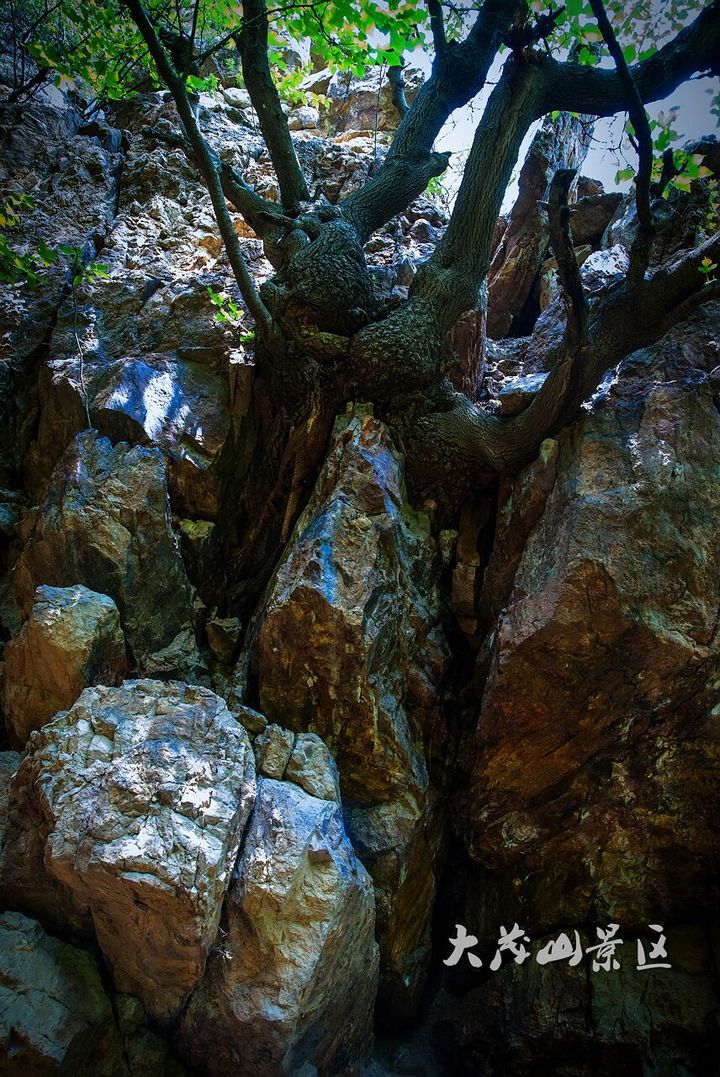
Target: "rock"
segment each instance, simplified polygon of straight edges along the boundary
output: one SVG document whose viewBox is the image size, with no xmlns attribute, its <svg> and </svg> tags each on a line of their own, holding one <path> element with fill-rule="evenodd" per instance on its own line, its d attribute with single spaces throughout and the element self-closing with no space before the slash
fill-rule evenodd
<svg viewBox="0 0 720 1077">
<path fill-rule="evenodd" d="M 573 205 L 570 219 L 571 231 L 574 245 L 590 244 L 596 247 L 601 243 L 603 234 L 618 208 L 623 200 L 623 195 L 618 191 L 608 193 L 600 193 L 578 198 L 577 202 Z"/>
<path fill-rule="evenodd" d="M 534 137 L 519 175 L 519 193 L 493 257 L 488 276 L 488 299 L 487 334 L 493 338 L 530 333 L 537 312 L 526 309 L 537 276 L 547 251 L 549 242 L 545 215 L 539 203 L 547 198 L 550 181 L 558 168 L 578 167 L 587 153 L 591 131 L 582 120 L 567 113 L 561 113 L 554 119 L 547 117 Z"/>
<path fill-rule="evenodd" d="M 432 573 L 435 551 L 426 519 L 411 511 L 404 492 L 402 466 L 383 425 L 360 407 L 337 420 L 326 463 L 268 591 L 256 644 L 260 705 L 271 721 L 300 732 L 318 733 L 337 761 L 347 826 L 354 844 L 375 880 L 382 962 L 382 998 L 396 1019 L 410 1014 L 418 1003 L 429 946 L 429 922 L 440 855 L 438 826 L 423 746 L 433 758 L 443 758 L 439 692 L 446 651 L 439 620 L 439 601 Z"/>
<path fill-rule="evenodd" d="M 127 1074 L 110 1001 L 105 992 L 96 960 L 91 954 L 47 934 L 39 923 L 16 912 L 0 913 L 0 1072 L 8 1077 L 47 1077 L 63 1073 L 86 1077 L 123 1077 Z"/>
<path fill-rule="evenodd" d="M 20 753 L 11 751 L 1 751 L 0 756 L 0 858 L 1 858 L 6 839 L 8 816 L 9 792 L 10 783 L 20 764 L 22 757 Z"/>
<path fill-rule="evenodd" d="M 50 872 L 90 911 L 100 947 L 119 989 L 138 996 L 154 1019 L 175 1016 L 202 974 L 207 953 L 216 935 L 222 906 L 254 794 L 254 770 L 249 738 L 218 697 L 206 689 L 146 680 L 127 682 L 119 688 L 88 688 L 72 708 L 33 736 L 14 783 L 35 791 L 46 825 L 45 861 Z"/>
<path fill-rule="evenodd" d="M 502 363 L 510 377 L 515 377 L 551 369 L 559 352 L 564 333 L 566 321 L 564 299 L 560 291 L 556 290 L 554 296 L 538 317 L 533 328 L 532 336 L 523 342 L 519 342 L 520 354 L 512 357 L 510 363 Z M 629 263 L 628 253 L 622 245 L 617 245 L 591 253 L 583 262 L 580 271 L 584 289 L 591 313 L 601 299 L 626 276 Z M 501 383 L 497 377 L 498 367 L 489 363 L 485 385 L 492 395 L 496 395 Z"/>
<path fill-rule="evenodd" d="M 113 684 L 127 672 L 125 645 L 118 609 L 112 599 L 79 585 L 71 588 L 39 587 L 35 594 L 35 602 L 30 617 L 17 637 L 6 645 L 2 703 L 9 735 L 15 746 L 24 748 L 31 731 L 44 725 L 59 711 L 71 707 L 85 687 L 96 683 Z"/>
<path fill-rule="evenodd" d="M 238 647 L 243 626 L 238 618 L 222 618 L 214 617 L 207 621 L 205 627 L 209 646 L 217 659 L 228 664 L 232 662 Z"/>
<path fill-rule="evenodd" d="M 591 914 L 624 924 L 709 916 L 718 894 L 711 853 L 720 837 L 712 789 L 720 768 L 717 696 L 720 676 L 716 613 L 720 605 L 720 565 L 716 545 L 708 540 L 720 512 L 720 487 L 714 462 L 720 451 L 720 422 L 708 373 L 718 366 L 717 304 L 709 304 L 652 346 L 627 358 L 586 408 L 582 419 L 561 438 L 554 483 L 517 565 L 511 590 L 496 623 L 477 734 L 474 775 L 466 804 L 473 822 L 471 853 L 487 867 L 524 880 L 512 893 L 534 926 L 587 922 Z"/>
<path fill-rule="evenodd" d="M 667 189 L 667 198 L 657 197 L 653 199 L 654 235 L 650 262 L 651 266 L 661 265 L 679 251 L 693 248 L 711 233 L 713 228 L 713 189 L 706 179 L 692 183 L 689 191 L 680 190 L 671 185 Z M 634 192 L 630 192 L 620 203 L 602 238 L 603 246 L 622 245 L 629 251 L 638 232 L 638 224 Z M 717 142 L 703 139 L 686 147 L 691 153 L 700 149 L 700 155 L 718 164 Z"/>
<path fill-rule="evenodd" d="M 24 254 L 36 251 L 42 238 L 51 245 L 64 245 L 80 249 L 92 258 L 111 226 L 117 195 L 118 172 L 122 160 L 118 144 L 81 134 L 82 112 L 69 102 L 67 95 L 57 91 L 54 102 L 46 92 L 17 104 L 0 101 L 0 126 L 4 132 L 0 179 L 2 194 L 19 193 L 32 199 L 33 205 L 21 208 L 19 223 L 7 234 L 11 246 Z M 66 263 L 64 257 L 42 274 L 42 285 L 31 290 L 0 282 L 0 485 L 15 485 L 21 460 L 34 434 L 37 418 L 35 387 L 38 349 L 46 346 L 65 290 Z"/>
<path fill-rule="evenodd" d="M 235 87 L 225 87 L 222 92 L 223 96 L 227 103 L 233 107 L 242 110 L 249 109 L 253 106 L 249 92 L 243 88 Z"/>
<path fill-rule="evenodd" d="M 497 394 L 501 407 L 502 413 L 509 416 L 518 414 L 527 408 L 544 383 L 547 377 L 547 373 L 534 373 L 504 381 Z"/>
<path fill-rule="evenodd" d="M 348 72 L 338 71 L 330 78 L 326 92 L 329 102 L 329 121 L 331 134 L 351 131 L 372 133 L 376 130 L 383 133 L 395 131 L 401 117 L 392 100 L 392 89 L 385 71 L 375 67 L 368 76 L 359 79 Z M 409 105 L 424 81 L 425 76 L 419 68 L 407 67 L 402 71 Z"/>
<path fill-rule="evenodd" d="M 315 1073 L 329 1077 L 368 1054 L 372 1040 L 372 1011 L 377 981 L 378 960 L 374 932 L 373 894 L 370 879 L 354 854 L 344 828 L 339 805 L 312 797 L 291 783 L 261 779 L 237 877 L 230 893 L 218 945 L 208 962 L 205 978 L 193 995 L 182 1022 L 181 1041 L 189 1060 L 214 1077 L 240 1071 L 266 1077 L 281 1074 Z"/>
<path fill-rule="evenodd" d="M 87 917 L 76 914 L 71 894 L 47 874 L 43 861 L 44 843 L 42 832 L 44 824 L 33 791 L 18 785 L 14 779 L 24 756 L 15 752 L 0 752 L 0 908 L 18 910 L 40 920 L 51 930 L 63 931 L 74 930 L 80 937 L 88 926 Z"/>
<path fill-rule="evenodd" d="M 295 734 L 275 724 L 269 724 L 256 738 L 253 745 L 255 753 L 258 773 L 271 778 L 282 779 L 291 756 L 295 740 Z"/>
<path fill-rule="evenodd" d="M 320 125 L 320 113 L 317 108 L 310 106 L 302 106 L 292 110 L 288 118 L 288 126 L 290 131 L 313 130 L 318 129 Z"/>
<path fill-rule="evenodd" d="M 126 356 L 113 360 L 87 355 L 83 377 L 93 426 L 110 440 L 160 447 L 168 462 L 169 486 L 173 510 L 181 515 L 214 519 L 218 513 L 214 467 L 229 430 L 228 381 L 201 365 L 181 358 L 158 355 Z M 41 420 L 37 439 L 26 463 L 26 475 L 32 488 L 43 491 L 54 466 L 70 440 L 88 426 L 79 364 L 76 357 L 51 360 L 44 369 L 40 379 Z"/>
<path fill-rule="evenodd" d="M 299 785 L 309 794 L 320 799 L 340 802 L 339 777 L 336 764 L 329 750 L 320 737 L 312 733 L 300 733 L 295 740 L 291 755 L 285 770 L 285 778 Z"/>
<path fill-rule="evenodd" d="M 190 627 L 180 631 L 168 646 L 147 657 L 143 664 L 143 675 L 149 678 L 163 680 L 179 680 L 185 678 L 188 682 L 211 687 L 211 677 L 206 661 L 198 647 L 194 631 Z"/>
<path fill-rule="evenodd" d="M 90 430 L 75 439 L 53 473 L 53 479 L 13 575 L 12 593 L 22 615 L 29 616 L 38 584 L 66 587 L 81 584 L 111 597 L 118 605 L 126 638 L 136 662 L 167 646 L 192 618 L 194 598 L 170 524 L 166 466 L 159 450 L 121 444 L 113 447 L 107 439 Z"/>
<path fill-rule="evenodd" d="M 704 932 L 698 926 L 667 927 L 667 949 L 671 969 L 636 970 L 636 941 L 621 929 L 622 946 L 618 948 L 620 968 L 611 972 L 590 972 L 590 956 L 574 969 L 564 963 L 539 966 L 532 958 L 519 966 L 509 964 L 464 995 L 457 1034 L 447 1038 L 456 1062 L 452 1073 L 488 1075 L 500 1071 L 518 1077 L 523 1074 L 552 1070 L 573 1077 L 583 1077 L 598 1065 L 601 1072 L 640 1073 L 644 1070 L 660 1074 L 703 1073 L 704 1059 L 714 1056 L 713 1016 L 719 1000 Z M 582 947 L 598 942 L 580 929 Z M 544 938 L 532 943 L 534 953 L 548 941 Z"/>
</svg>

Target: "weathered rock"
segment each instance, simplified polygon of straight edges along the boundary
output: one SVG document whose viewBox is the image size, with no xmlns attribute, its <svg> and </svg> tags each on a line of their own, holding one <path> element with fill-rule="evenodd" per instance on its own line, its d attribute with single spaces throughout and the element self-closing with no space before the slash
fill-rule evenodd
<svg viewBox="0 0 720 1077">
<path fill-rule="evenodd" d="M 71 894 L 47 873 L 44 864 L 44 822 L 33 791 L 16 782 L 15 777 L 23 757 L 20 753 L 2 752 L 0 756 L 0 908 L 18 910 L 41 921 L 48 928 L 60 932 L 75 931 L 79 936 L 84 934 L 89 926 L 87 917 L 75 908 Z"/>
<path fill-rule="evenodd" d="M 225 87 L 222 92 L 227 103 L 236 108 L 243 110 L 252 108 L 252 103 L 250 95 L 246 89 L 239 87 Z"/>
<path fill-rule="evenodd" d="M 216 935 L 222 905 L 254 794 L 254 769 L 249 739 L 220 698 L 205 689 L 145 680 L 127 682 L 119 688 L 88 688 L 72 708 L 33 736 L 14 783 L 35 790 L 46 824 L 45 860 L 49 870 L 91 913 L 97 939 L 119 989 L 139 996 L 152 1016 L 163 1019 L 175 1015 L 202 974 L 207 953 Z"/>
<path fill-rule="evenodd" d="M 253 745 L 255 753 L 258 773 L 279 780 L 283 778 L 295 744 L 295 734 L 275 724 L 269 724 L 256 738 Z"/>
<path fill-rule="evenodd" d="M 91 430 L 76 437 L 54 472 L 51 486 L 42 504 L 13 576 L 13 594 L 23 616 L 28 617 L 38 584 L 68 587 L 79 583 L 113 598 L 119 609 L 128 644 L 137 662 L 169 644 L 192 618 L 194 598 L 170 524 L 166 466 L 158 450 L 119 444 L 115 447 Z"/>
<path fill-rule="evenodd" d="M 3 751 L 0 755 L 0 858 L 1 858 L 6 839 L 8 816 L 9 790 L 11 780 L 19 767 L 22 757 L 19 752 Z"/>
<path fill-rule="evenodd" d="M 340 802 L 339 777 L 336 764 L 330 752 L 320 737 L 312 733 L 300 733 L 295 740 L 291 755 L 286 767 L 285 774 L 286 779 L 299 785 L 309 794 L 320 799 Z"/>
<path fill-rule="evenodd" d="M 257 656 L 261 708 L 271 720 L 291 729 L 318 733 L 337 760 L 349 834 L 376 883 L 382 963 L 382 1005 L 398 1019 L 410 1014 L 418 1002 L 429 945 L 429 923 L 439 858 L 437 820 L 430 819 L 435 807 L 423 749 L 440 756 L 442 739 L 439 692 L 446 648 L 439 624 L 439 603 L 431 571 L 435 553 L 426 520 L 409 509 L 403 487 L 402 465 L 382 425 L 360 408 L 337 421 L 326 464 L 269 590 L 258 635 Z"/>
<path fill-rule="evenodd" d="M 596 247 L 600 244 L 603 234 L 624 198 L 620 192 L 610 192 L 589 195 L 579 198 L 573 206 L 570 221 L 571 231 L 574 244 L 579 245 L 590 244 Z"/>
<path fill-rule="evenodd" d="M 498 617 L 478 728 L 475 772 L 468 807 L 474 823 L 472 855 L 500 871 L 522 871 L 523 882 L 514 893 L 534 926 L 586 922 L 590 912 L 623 923 L 707 916 L 717 898 L 717 880 L 710 864 L 719 839 L 712 778 L 720 766 L 717 702 L 720 659 L 717 638 L 720 568 L 716 546 L 708 540 L 720 512 L 720 488 L 714 463 L 720 450 L 720 422 L 707 372 L 718 366 L 717 304 L 709 304 L 650 348 L 629 357 L 592 402 L 583 419 L 562 438 L 554 487 L 521 556 L 507 604 Z"/>
<path fill-rule="evenodd" d="M 15 747 L 23 748 L 31 731 L 44 725 L 59 711 L 71 707 L 85 687 L 96 683 L 113 684 L 127 672 L 125 645 L 118 609 L 112 599 L 79 585 L 71 588 L 38 587 L 31 615 L 18 636 L 6 645 L 2 700 L 8 732 Z"/>
<path fill-rule="evenodd" d="M 334 134 L 351 131 L 360 132 L 393 132 L 398 125 L 401 117 L 392 100 L 392 87 L 383 68 L 375 68 L 369 76 L 360 79 L 347 72 L 337 71 L 329 80 L 326 91 L 330 106 L 329 117 L 330 130 Z M 424 81 L 424 75 L 419 68 L 406 67 L 403 71 L 407 99 L 409 104 Z"/>
<path fill-rule="evenodd" d="M 130 1073 L 124 1063 L 110 1000 L 104 990 L 97 962 L 91 954 L 47 935 L 40 924 L 16 912 L 0 913 L 0 1072 L 7 1077 L 44 1077 L 64 1073 L 85 1077 L 125 1077 Z"/>
<path fill-rule="evenodd" d="M 197 644 L 194 631 L 190 628 L 181 630 L 169 645 L 147 657 L 143 663 L 143 675 L 151 679 L 168 680 L 185 680 L 193 684 L 199 684 L 211 687 L 211 678 L 207 663 Z"/>
<path fill-rule="evenodd" d="M 38 250 L 39 240 L 81 249 L 86 256 L 94 256 L 110 226 L 117 196 L 117 175 L 121 160 L 119 131 L 100 137 L 82 129 L 82 114 L 64 95 L 50 88 L 16 105 L 0 100 L 0 125 L 4 133 L 2 160 L 0 164 L 0 187 L 4 193 L 19 193 L 31 197 L 34 205 L 22 208 L 19 222 L 7 236 L 12 247 L 24 254 Z M 44 273 L 42 286 L 31 290 L 0 283 L 0 482 L 15 484 L 22 458 L 33 436 L 38 411 L 34 393 L 38 350 L 51 335 L 56 313 L 66 291 L 65 264 L 62 259 Z"/>
<path fill-rule="evenodd" d="M 86 357 L 82 379 L 78 358 L 54 359 L 46 365 L 40 379 L 41 419 L 38 436 L 26 462 L 26 474 L 32 489 L 43 490 L 58 459 L 73 436 L 87 428 L 86 400 L 94 427 L 114 442 L 120 441 L 160 447 L 168 461 L 169 486 L 173 510 L 181 515 L 214 519 L 218 511 L 214 466 L 229 430 L 228 381 L 201 365 L 184 359 L 159 355 L 127 356 L 110 361 L 92 350 Z M 55 332 L 54 347 L 60 345 Z"/>
<path fill-rule="evenodd" d="M 182 1023 L 182 1045 L 190 1060 L 217 1077 L 238 1071 L 269 1077 L 310 1072 L 329 1077 L 368 1053 L 372 1042 L 372 1014 L 378 967 L 371 880 L 354 854 L 346 834 L 338 805 L 312 797 L 291 783 L 261 779 L 237 877 L 230 892 L 218 944 L 210 958 L 204 980 L 193 995 Z"/>
<path fill-rule="evenodd" d="M 310 106 L 301 106 L 301 107 L 293 109 L 288 118 L 288 126 L 291 131 L 310 130 L 317 130 L 320 125 L 320 113 L 317 108 Z"/>
<path fill-rule="evenodd" d="M 524 334 L 530 331 L 537 312 L 525 309 L 547 250 L 549 241 L 545 216 L 539 202 L 546 199 L 550 182 L 557 169 L 578 167 L 587 153 L 591 130 L 580 118 L 563 112 L 554 119 L 547 118 L 535 136 L 522 167 L 519 178 L 519 193 L 493 257 L 488 278 L 487 334 L 494 338 Z"/>
<path fill-rule="evenodd" d="M 205 628 L 209 646 L 216 657 L 227 664 L 231 663 L 236 653 L 242 629 L 242 625 L 238 618 L 222 618 L 214 617 L 206 622 Z"/>
</svg>

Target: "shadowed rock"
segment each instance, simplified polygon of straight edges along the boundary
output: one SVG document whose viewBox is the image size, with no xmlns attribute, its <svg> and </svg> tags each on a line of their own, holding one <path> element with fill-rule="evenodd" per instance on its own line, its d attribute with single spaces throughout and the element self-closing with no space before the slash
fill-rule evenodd
<svg viewBox="0 0 720 1077">
<path fill-rule="evenodd" d="M 120 444 L 115 446 L 92 430 L 77 436 L 55 469 L 48 493 L 41 504 L 13 577 L 12 592 L 23 616 L 30 616 L 36 586 L 43 584 L 65 587 L 81 584 L 113 598 L 118 606 L 127 639 L 137 663 L 167 646 L 192 618 L 194 592 L 187 578 L 170 522 L 166 466 L 159 450 Z"/>
<path fill-rule="evenodd" d="M 328 457 L 309 504 L 297 526 L 287 554 L 272 582 L 259 631 L 257 653 L 261 707 L 271 720 L 301 732 L 311 730 L 324 740 L 338 763 L 346 821 L 353 843 L 375 880 L 382 962 L 381 997 L 396 1018 L 409 1015 L 418 1001 L 429 950 L 429 926 L 439 854 L 439 832 L 423 746 L 440 737 L 439 692 L 446 651 L 439 623 L 439 601 L 431 573 L 435 550 L 426 519 L 411 511 L 404 492 L 402 465 L 382 424 L 360 408 L 337 421 Z"/>
</svg>

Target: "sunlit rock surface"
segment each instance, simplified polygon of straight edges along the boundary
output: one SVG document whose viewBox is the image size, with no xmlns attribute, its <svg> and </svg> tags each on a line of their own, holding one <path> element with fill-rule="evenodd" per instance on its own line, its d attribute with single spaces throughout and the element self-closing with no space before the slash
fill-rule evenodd
<svg viewBox="0 0 720 1077">
<path fill-rule="evenodd" d="M 46 867 L 90 912 L 98 942 L 118 988 L 140 997 L 149 1013 L 156 1018 L 174 1017 L 202 974 L 207 953 L 215 939 L 223 901 L 255 793 L 254 762 L 247 733 L 232 717 L 221 699 L 209 691 L 180 684 L 144 680 L 127 682 L 119 688 L 88 688 L 72 708 L 33 736 L 14 782 L 36 795 L 46 825 Z"/>
<path fill-rule="evenodd" d="M 230 892 L 217 945 L 209 959 L 205 978 L 193 996 L 183 1020 L 181 1039 L 185 1054 L 211 1074 L 223 1077 L 231 1072 L 252 1073 L 260 1077 L 302 1073 L 333 1074 L 369 1052 L 372 1041 L 372 1014 L 377 984 L 378 958 L 374 934 L 374 905 L 372 881 L 352 850 L 338 804 L 312 797 L 292 783 L 261 778 L 236 879 Z"/>
<path fill-rule="evenodd" d="M 316 732 L 327 744 L 336 759 L 349 834 L 375 881 L 382 960 L 381 1000 L 400 1019 L 417 1004 L 429 953 L 429 920 L 440 861 L 438 816 L 424 751 L 441 735 L 440 692 L 446 649 L 439 623 L 439 600 L 431 572 L 435 553 L 426 520 L 411 511 L 404 492 L 402 466 L 383 425 L 359 408 L 337 421 L 327 461 L 270 589 L 258 636 L 257 659 L 261 708 L 273 720 L 295 730 Z"/>
<path fill-rule="evenodd" d="M 47 493 L 30 525 L 28 538 L 12 578 L 13 594 L 22 614 L 29 616 L 38 584 L 68 587 L 79 583 L 111 597 L 118 605 L 126 638 L 136 661 L 140 663 L 154 652 L 167 646 L 192 618 L 194 592 L 188 581 L 170 521 L 166 466 L 159 450 L 124 444 L 113 445 L 90 430 L 78 436 L 57 465 Z"/>
<path fill-rule="evenodd" d="M 86 686 L 98 683 L 112 684 L 127 671 L 126 648 L 118 610 L 112 599 L 79 585 L 68 589 L 42 586 L 37 589 L 31 615 L 19 634 L 5 647 L 2 701 L 8 731 L 16 747 L 23 748 L 31 731 L 51 720 L 57 712 L 71 706 Z"/>
</svg>

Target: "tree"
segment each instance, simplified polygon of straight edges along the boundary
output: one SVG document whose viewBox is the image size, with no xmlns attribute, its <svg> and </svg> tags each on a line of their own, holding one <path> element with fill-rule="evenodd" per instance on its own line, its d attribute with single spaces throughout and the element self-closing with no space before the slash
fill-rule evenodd
<svg viewBox="0 0 720 1077">
<path fill-rule="evenodd" d="M 639 52 L 631 27 L 640 24 L 647 5 L 574 1 L 557 10 L 521 0 L 485 0 L 462 9 L 443 3 L 341 3 L 246 0 L 240 9 L 201 0 L 171 4 L 125 0 L 120 5 L 90 5 L 73 17 L 75 38 L 64 48 L 34 44 L 34 55 L 45 67 L 94 78 L 111 98 L 128 91 L 142 62 L 173 95 L 181 128 L 169 137 L 182 146 L 204 180 L 242 301 L 255 323 L 255 370 L 251 410 L 231 438 L 225 457 L 228 508 L 223 514 L 239 604 L 254 602 L 314 480 L 334 417 L 347 400 L 371 401 L 405 450 L 416 492 L 435 496 L 450 515 L 467 492 L 532 460 L 543 440 L 571 419 L 606 371 L 632 350 L 656 339 L 686 311 L 718 293 L 698 270 L 718 258 L 719 235 L 670 264 L 649 271 L 653 240 L 653 202 L 676 171 L 671 158 L 659 176 L 645 103 L 661 99 L 697 73 L 720 73 L 720 4 L 715 0 L 698 9 L 680 1 L 668 5 L 669 41 Z M 463 314 L 476 308 L 491 260 L 493 231 L 524 137 L 534 122 L 559 110 L 605 117 L 627 110 L 638 158 L 635 188 L 639 227 L 626 280 L 589 313 L 569 233 L 567 199 L 573 172 L 561 169 L 554 178 L 547 204 L 550 237 L 565 295 L 568 324 L 551 372 L 527 410 L 511 419 L 492 414 L 448 382 L 450 332 Z M 271 63 L 277 26 L 297 37 L 310 35 L 318 52 L 358 71 L 379 60 L 387 63 L 401 120 L 384 159 L 365 184 L 337 206 L 311 196 L 288 128 Z M 432 149 L 445 120 L 482 90 L 492 64 L 502 50 L 505 64 L 479 121 L 446 233 L 414 280 L 406 302 L 385 310 L 374 301 L 363 247 L 376 230 L 405 209 L 448 166 L 448 156 Z M 193 101 L 207 58 L 234 47 L 276 172 L 281 204 L 260 197 L 238 172 L 220 160 L 203 133 Z M 237 209 L 262 240 L 276 276 L 258 290 L 248 272 L 227 205 Z M 408 107 L 402 81 L 402 50 L 424 41 L 433 55 L 431 75 Z M 389 38 L 389 47 L 371 44 L 373 26 Z M 572 49 L 569 60 L 557 59 L 557 49 Z"/>
</svg>

